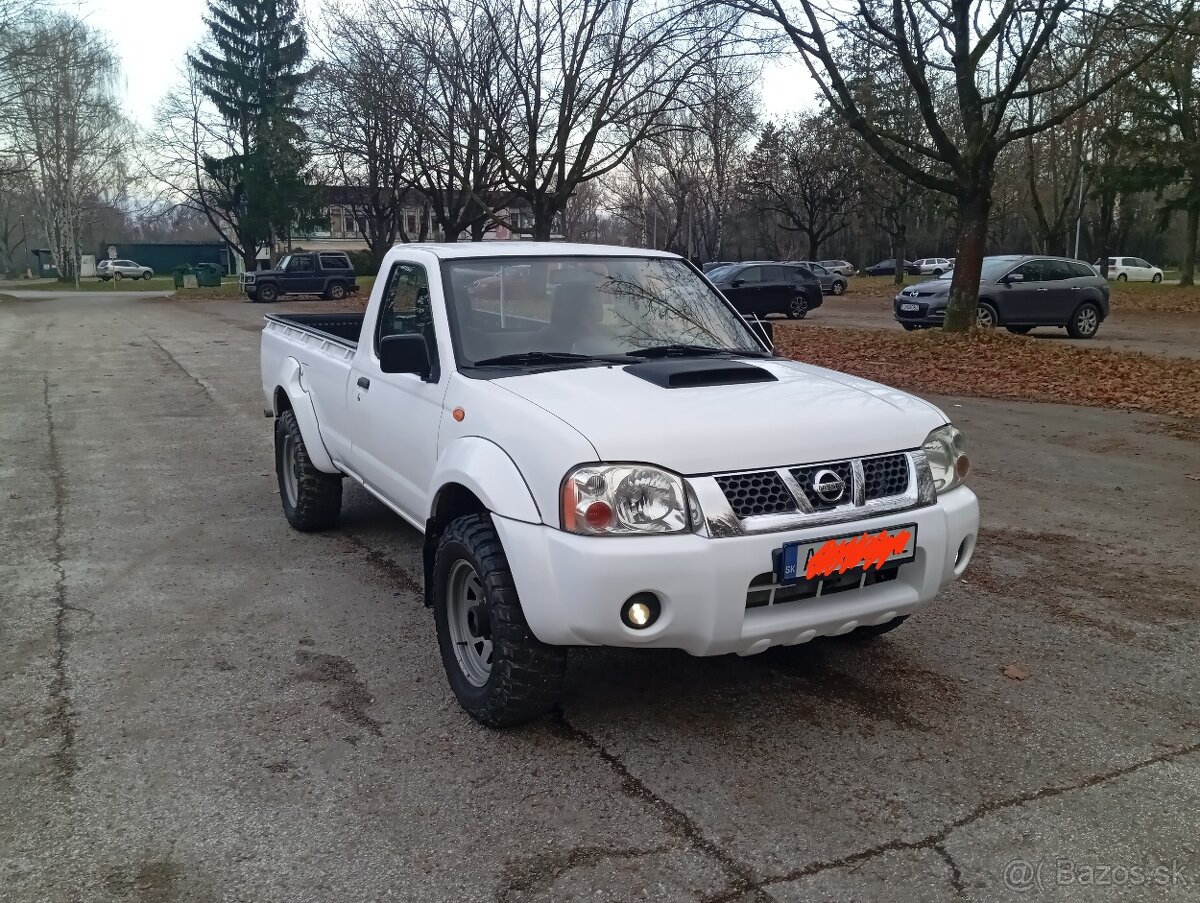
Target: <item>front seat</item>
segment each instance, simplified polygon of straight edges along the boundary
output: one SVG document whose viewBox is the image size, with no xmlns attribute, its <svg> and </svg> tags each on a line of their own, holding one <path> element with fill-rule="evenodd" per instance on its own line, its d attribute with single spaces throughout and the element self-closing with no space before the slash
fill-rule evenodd
<svg viewBox="0 0 1200 903">
<path fill-rule="evenodd" d="M 590 283 L 584 282 L 559 284 L 555 289 L 550 324 L 539 333 L 539 343 L 542 351 L 570 351 L 576 342 L 596 334 L 603 317 L 603 308 Z"/>
</svg>

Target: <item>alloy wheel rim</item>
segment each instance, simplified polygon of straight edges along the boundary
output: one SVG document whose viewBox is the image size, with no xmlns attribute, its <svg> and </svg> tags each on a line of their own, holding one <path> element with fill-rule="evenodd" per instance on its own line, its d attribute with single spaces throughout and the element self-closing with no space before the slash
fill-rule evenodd
<svg viewBox="0 0 1200 903">
<path fill-rule="evenodd" d="M 980 307 L 977 314 L 977 324 L 980 328 L 989 329 L 994 327 L 994 321 L 990 310 L 985 307 Z"/>
<path fill-rule="evenodd" d="M 1097 325 L 1097 317 L 1095 311 L 1090 308 L 1086 308 L 1079 313 L 1078 326 L 1080 332 L 1086 335 L 1091 335 L 1096 329 Z"/>
<path fill-rule="evenodd" d="M 487 683 L 492 669 L 493 647 L 490 625 L 484 612 L 488 611 L 485 593 L 479 576 L 470 562 L 460 559 L 452 567 L 447 584 L 447 621 L 450 638 L 461 673 L 474 687 L 482 687 Z"/>
<path fill-rule="evenodd" d="M 807 304 L 805 300 L 798 298 L 799 299 L 794 299 L 791 305 L 791 311 L 794 316 L 799 317 L 803 316 L 807 311 Z"/>
</svg>

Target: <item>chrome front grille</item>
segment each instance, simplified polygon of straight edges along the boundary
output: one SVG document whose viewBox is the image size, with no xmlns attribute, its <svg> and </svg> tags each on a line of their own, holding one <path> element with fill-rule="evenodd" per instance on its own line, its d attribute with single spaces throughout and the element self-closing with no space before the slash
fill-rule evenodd
<svg viewBox="0 0 1200 903">
<path fill-rule="evenodd" d="M 703 513 L 707 535 L 721 537 L 780 531 L 867 518 L 935 503 L 936 494 L 924 451 L 916 450 L 865 457 L 688 478 Z M 837 492 L 837 481 L 842 481 L 842 491 Z"/>
</svg>

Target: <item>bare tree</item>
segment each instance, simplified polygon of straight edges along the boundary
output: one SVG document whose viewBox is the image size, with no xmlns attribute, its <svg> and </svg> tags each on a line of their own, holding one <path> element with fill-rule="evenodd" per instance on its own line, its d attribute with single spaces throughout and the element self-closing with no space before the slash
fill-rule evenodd
<svg viewBox="0 0 1200 903">
<path fill-rule="evenodd" d="M 1125 25 L 1151 14 L 1122 0 L 1103 7 L 1076 0 L 863 0 L 827 3 L 820 0 L 799 0 L 796 14 L 780 0 L 722 0 L 782 26 L 829 104 L 889 166 L 914 182 L 955 198 L 958 220 L 957 258 L 945 324 L 947 330 L 964 331 L 974 323 L 997 158 L 1009 144 L 1058 126 L 1138 68 L 1169 39 L 1180 19 L 1170 12 L 1161 21 L 1163 37 L 1128 55 Z M 866 45 L 875 59 L 901 75 L 911 87 L 923 130 L 915 139 L 879 124 L 866 113 L 849 77 L 847 46 L 856 41 Z M 1088 81 L 1085 76 L 1097 62 L 1114 54 L 1122 54 L 1125 62 L 1108 68 L 1106 77 Z M 1031 99 L 1048 101 L 1032 120 L 1018 115 Z M 1030 70 L 1043 63 L 1055 77 L 1031 83 Z"/>
<path fill-rule="evenodd" d="M 5 40 L 20 40 L 24 49 L 21 59 L 8 76 L 10 100 L 0 114 L 6 122 L 11 157 L 30 189 L 43 230 L 56 256 L 62 279 L 79 281 L 79 237 L 90 206 L 98 200 L 110 199 L 124 189 L 126 156 L 131 140 L 131 129 L 121 115 L 114 88 L 119 67 L 111 47 L 101 35 L 81 21 L 65 15 L 45 15 L 32 18 Z"/>
<path fill-rule="evenodd" d="M 731 11 L 640 3 L 636 0 L 470 0 L 471 15 L 482 18 L 495 36 L 495 65 L 488 78 L 489 145 L 499 160 L 502 178 L 510 190 L 528 204 L 533 216 L 533 238 L 549 239 L 555 221 L 580 183 L 604 176 L 620 166 L 636 146 L 670 127 L 671 114 L 683 110 L 682 91 L 713 50 L 730 37 L 739 17 Z"/>
</svg>

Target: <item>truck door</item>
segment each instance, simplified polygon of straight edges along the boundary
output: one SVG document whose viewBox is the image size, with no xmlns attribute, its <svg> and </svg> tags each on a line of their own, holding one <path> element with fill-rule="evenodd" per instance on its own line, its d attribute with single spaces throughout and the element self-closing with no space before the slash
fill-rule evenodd
<svg viewBox="0 0 1200 903">
<path fill-rule="evenodd" d="M 347 403 L 349 433 L 352 437 L 352 466 L 368 485 L 416 523 L 423 524 L 427 514 L 427 494 L 436 462 L 438 437 L 447 377 L 435 370 L 428 380 L 414 374 L 382 373 L 378 354 L 380 338 L 390 335 L 417 334 L 425 335 L 432 362 L 438 360 L 428 276 L 424 265 L 400 260 L 393 264 L 387 276 L 376 320 L 370 333 L 365 328 L 349 375 Z"/>
<path fill-rule="evenodd" d="M 294 294 L 310 294 L 319 292 L 319 275 L 315 270 L 314 255 L 308 254 L 293 254 L 290 259 L 286 270 L 282 275 L 281 281 L 284 292 Z"/>
</svg>

